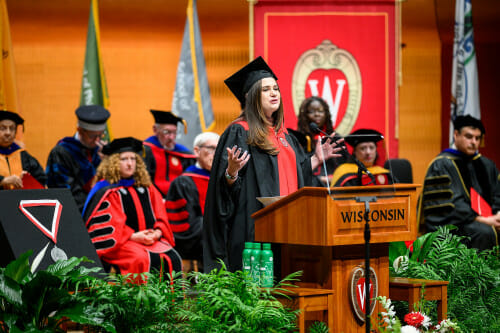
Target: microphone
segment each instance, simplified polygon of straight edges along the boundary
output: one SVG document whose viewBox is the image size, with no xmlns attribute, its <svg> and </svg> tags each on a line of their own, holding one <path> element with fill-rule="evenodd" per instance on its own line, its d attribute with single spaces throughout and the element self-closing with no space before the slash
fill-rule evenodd
<svg viewBox="0 0 500 333">
<path fill-rule="evenodd" d="M 363 163 L 349 153 L 344 144 L 340 146 L 341 150 L 341 154 L 347 159 L 350 159 L 354 161 L 354 162 L 358 167 L 358 169 L 364 172 L 370 177 L 371 181 L 368 185 L 372 183 L 375 184 L 376 181 L 374 175 L 370 172 L 368 170 Z M 333 138 L 325 132 L 320 129 L 316 123 L 312 122 L 310 122 L 309 127 L 313 133 L 320 133 L 334 141 L 335 143 L 342 137 L 335 135 Z"/>
</svg>

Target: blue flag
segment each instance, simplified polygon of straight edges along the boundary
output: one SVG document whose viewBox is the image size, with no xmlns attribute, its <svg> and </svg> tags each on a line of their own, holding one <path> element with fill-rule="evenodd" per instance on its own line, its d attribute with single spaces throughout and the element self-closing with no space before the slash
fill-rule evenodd
<svg viewBox="0 0 500 333">
<path fill-rule="evenodd" d="M 187 10 L 187 15 L 180 58 L 177 71 L 176 85 L 172 105 L 172 111 L 187 121 L 187 135 L 180 130 L 176 140 L 187 147 L 192 148 L 195 136 L 202 132 L 213 130 L 215 123 L 211 102 L 210 93 L 206 71 L 196 5 L 196 0 L 189 0 Z"/>
</svg>

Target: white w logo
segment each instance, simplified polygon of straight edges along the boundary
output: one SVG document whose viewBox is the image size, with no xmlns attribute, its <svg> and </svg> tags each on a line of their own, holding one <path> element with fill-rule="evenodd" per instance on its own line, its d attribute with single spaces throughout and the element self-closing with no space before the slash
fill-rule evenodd
<svg viewBox="0 0 500 333">
<path fill-rule="evenodd" d="M 367 311 L 365 309 L 365 304 L 366 290 L 365 283 L 361 284 L 363 285 L 357 285 L 358 290 L 357 291 L 360 299 L 362 312 L 363 311 Z M 371 292 L 372 286 L 371 282 L 369 285 L 370 290 Z"/>
</svg>

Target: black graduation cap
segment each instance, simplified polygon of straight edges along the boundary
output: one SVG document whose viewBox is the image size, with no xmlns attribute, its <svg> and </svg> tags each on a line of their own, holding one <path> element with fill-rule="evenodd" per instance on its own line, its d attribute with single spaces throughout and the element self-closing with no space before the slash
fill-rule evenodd
<svg viewBox="0 0 500 333">
<path fill-rule="evenodd" d="M 170 124 L 177 125 L 178 122 L 183 122 L 183 118 L 177 116 L 173 113 L 170 111 L 150 110 L 154 118 L 155 122 L 155 123 L 162 124 Z"/>
<path fill-rule="evenodd" d="M 151 109 L 150 111 L 154 117 L 155 123 L 160 124 L 170 124 L 177 125 L 178 122 L 181 122 L 184 126 L 184 131 L 186 135 L 187 133 L 187 122 L 182 118 L 176 115 L 171 111 L 165 111 L 155 110 Z"/>
<path fill-rule="evenodd" d="M 379 132 L 375 130 L 371 129 L 358 129 L 350 134 L 344 138 L 345 140 L 350 146 L 355 147 L 359 144 L 365 142 L 372 142 L 376 143 L 384 138 L 382 134 Z"/>
<path fill-rule="evenodd" d="M 277 80 L 277 77 L 261 56 L 260 56 L 251 62 L 246 65 L 224 81 L 224 82 L 240 102 L 243 106 L 245 103 L 245 95 L 255 82 L 261 79 L 271 77 Z"/>
<path fill-rule="evenodd" d="M 15 125 L 20 125 L 24 123 L 24 119 L 14 112 L 3 110 L 1 111 L 0 112 L 0 121 L 5 120 L 11 120 L 15 122 L 17 124 Z"/>
<path fill-rule="evenodd" d="M 483 124 L 480 120 L 469 115 L 464 115 L 466 116 L 460 115 L 462 116 L 457 116 L 453 122 L 454 128 L 454 129 L 459 131 L 461 128 L 469 126 L 475 128 L 479 129 L 484 136 L 485 132 L 485 129 Z"/>
<path fill-rule="evenodd" d="M 102 106 L 98 105 L 82 105 L 77 108 L 75 112 L 77 117 L 79 121 L 79 126 L 85 129 L 93 131 L 105 130 L 105 124 L 110 115 L 109 111 Z"/>
<path fill-rule="evenodd" d="M 110 143 L 104 146 L 102 150 L 102 154 L 111 155 L 116 153 L 129 152 L 134 152 L 139 154 L 142 152 L 143 146 L 142 142 L 132 137 L 126 137 L 120 138 L 115 139 Z"/>
</svg>

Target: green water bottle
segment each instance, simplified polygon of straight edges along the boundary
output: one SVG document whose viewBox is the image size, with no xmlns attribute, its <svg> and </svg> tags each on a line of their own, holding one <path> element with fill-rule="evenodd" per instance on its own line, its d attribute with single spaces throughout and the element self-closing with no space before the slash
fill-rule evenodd
<svg viewBox="0 0 500 333">
<path fill-rule="evenodd" d="M 249 242 L 245 242 L 245 247 L 242 254 L 242 266 L 243 272 L 248 272 L 246 273 L 251 274 L 251 256 L 253 249 L 253 243 Z"/>
<path fill-rule="evenodd" d="M 261 273 L 260 280 L 261 287 L 273 287 L 274 282 L 273 278 L 274 276 L 273 257 L 273 253 L 271 249 L 271 244 L 267 243 L 263 243 L 263 249 L 260 256 L 260 269 Z"/>
<path fill-rule="evenodd" d="M 251 255 L 251 277 L 254 282 L 258 284 L 260 283 L 260 262 L 261 248 L 261 244 L 259 243 L 253 243 L 253 249 Z"/>
</svg>

